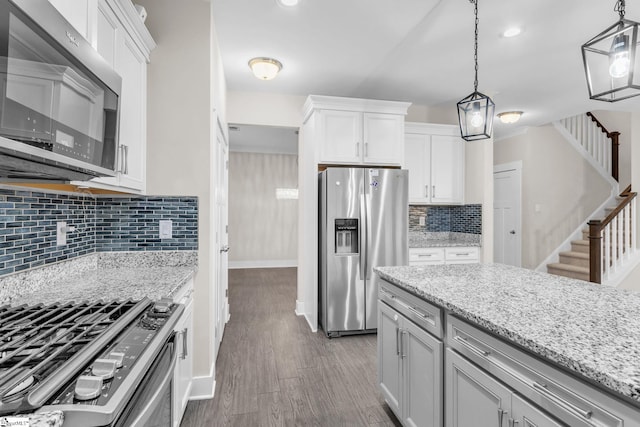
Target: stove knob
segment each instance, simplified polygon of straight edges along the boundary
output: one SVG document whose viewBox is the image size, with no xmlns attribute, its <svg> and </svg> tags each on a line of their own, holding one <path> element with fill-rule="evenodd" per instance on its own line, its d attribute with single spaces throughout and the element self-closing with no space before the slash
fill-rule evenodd
<svg viewBox="0 0 640 427">
<path fill-rule="evenodd" d="M 125 355 L 125 353 L 121 352 L 111 352 L 108 357 L 108 359 L 115 360 L 116 362 L 116 368 L 120 368 L 123 366 L 123 362 Z"/>
<path fill-rule="evenodd" d="M 117 368 L 117 360 L 111 359 L 96 359 L 93 363 L 91 371 L 92 375 L 99 377 L 105 380 L 109 379 L 113 377 Z"/>
<path fill-rule="evenodd" d="M 74 395 L 77 400 L 89 400 L 94 399 L 100 395 L 103 383 L 103 379 L 99 377 L 89 376 L 80 376 L 76 382 Z"/>
<path fill-rule="evenodd" d="M 173 302 L 171 299 L 165 298 L 163 298 L 158 301 L 155 302 L 153 307 L 153 311 L 157 313 L 165 313 L 169 311 L 171 306 Z"/>
</svg>

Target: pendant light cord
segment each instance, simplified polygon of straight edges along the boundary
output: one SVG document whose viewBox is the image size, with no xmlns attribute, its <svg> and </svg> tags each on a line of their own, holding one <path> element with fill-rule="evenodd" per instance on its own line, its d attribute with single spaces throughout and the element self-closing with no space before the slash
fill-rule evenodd
<svg viewBox="0 0 640 427">
<path fill-rule="evenodd" d="M 618 12 L 621 20 L 624 19 L 625 13 L 625 0 L 618 0 L 614 8 L 614 11 Z"/>
<path fill-rule="evenodd" d="M 479 23 L 478 16 L 478 9 L 477 0 L 470 0 L 470 2 L 474 4 L 475 23 L 474 44 L 474 53 L 475 71 L 474 88 L 474 92 L 477 92 L 478 84 L 478 21 Z M 624 0 L 618 0 L 621 2 L 624 4 Z"/>
</svg>

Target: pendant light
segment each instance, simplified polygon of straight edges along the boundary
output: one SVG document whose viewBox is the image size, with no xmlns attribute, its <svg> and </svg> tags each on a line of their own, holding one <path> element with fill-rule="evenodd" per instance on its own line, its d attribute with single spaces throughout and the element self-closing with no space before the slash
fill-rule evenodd
<svg viewBox="0 0 640 427">
<path fill-rule="evenodd" d="M 474 92 L 457 103 L 460 129 L 462 138 L 469 141 L 491 138 L 495 105 L 491 99 L 477 90 L 478 84 L 478 0 L 470 0 L 474 5 L 475 22 L 474 51 L 475 73 L 474 88 Z"/>
<path fill-rule="evenodd" d="M 639 68 L 637 61 L 636 49 L 638 41 L 638 29 L 639 23 L 625 19 L 625 0 L 617 0 L 614 10 L 619 13 L 619 21 L 612 25 L 584 44 L 581 49 L 590 98 L 601 101 L 614 102 L 640 95 L 640 81 L 634 70 Z"/>
</svg>

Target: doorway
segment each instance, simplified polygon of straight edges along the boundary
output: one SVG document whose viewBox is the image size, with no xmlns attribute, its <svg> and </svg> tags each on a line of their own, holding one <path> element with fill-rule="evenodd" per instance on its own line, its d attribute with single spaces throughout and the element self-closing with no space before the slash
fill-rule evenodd
<svg viewBox="0 0 640 427">
<path fill-rule="evenodd" d="M 520 267 L 522 262 L 521 258 L 522 244 L 521 206 L 522 202 L 522 161 L 494 166 L 494 262 Z"/>
</svg>

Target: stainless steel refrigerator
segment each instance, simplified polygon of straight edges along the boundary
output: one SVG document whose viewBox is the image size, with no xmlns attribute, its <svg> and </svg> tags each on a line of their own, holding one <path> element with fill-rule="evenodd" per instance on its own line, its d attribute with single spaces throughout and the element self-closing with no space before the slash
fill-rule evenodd
<svg viewBox="0 0 640 427">
<path fill-rule="evenodd" d="M 328 168 L 319 174 L 319 321 L 326 334 L 331 337 L 346 334 L 375 332 L 377 325 L 377 298 L 379 277 L 373 272 L 373 267 L 380 266 L 408 265 L 408 171 L 396 169 L 353 168 Z"/>
</svg>

